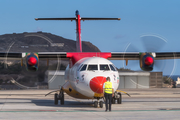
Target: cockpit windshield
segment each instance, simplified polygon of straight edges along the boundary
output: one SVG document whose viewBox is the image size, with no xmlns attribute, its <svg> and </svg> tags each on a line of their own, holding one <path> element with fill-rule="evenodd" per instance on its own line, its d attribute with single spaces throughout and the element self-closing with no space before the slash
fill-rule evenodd
<svg viewBox="0 0 180 120">
<path fill-rule="evenodd" d="M 78 69 L 79 72 L 81 68 L 82 68 L 83 64 L 82 63 Z"/>
<path fill-rule="evenodd" d="M 109 64 L 100 64 L 100 70 L 106 71 L 110 70 L 109 66 L 107 65 Z"/>
<path fill-rule="evenodd" d="M 94 71 L 92 70 L 98 70 L 98 66 L 96 65 L 89 65 L 87 70 L 92 71 L 90 70 Z"/>
<path fill-rule="evenodd" d="M 87 64 L 84 64 L 84 65 L 81 69 L 80 71 L 85 71 L 87 66 Z"/>
<path fill-rule="evenodd" d="M 112 71 L 117 71 L 115 67 L 111 64 L 110 63 L 110 67 Z"/>
</svg>

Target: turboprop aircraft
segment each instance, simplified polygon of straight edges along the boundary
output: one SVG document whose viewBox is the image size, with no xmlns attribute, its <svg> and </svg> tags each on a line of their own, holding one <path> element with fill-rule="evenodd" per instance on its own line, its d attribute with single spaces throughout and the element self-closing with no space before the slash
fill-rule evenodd
<svg viewBox="0 0 180 120">
<path fill-rule="evenodd" d="M 129 60 L 140 60 L 140 68 L 145 71 L 152 71 L 154 63 L 158 60 L 165 59 L 180 59 L 180 52 L 146 52 L 142 53 L 138 52 L 82 52 L 81 37 L 81 20 L 85 21 L 86 20 L 120 20 L 120 18 L 84 18 L 79 16 L 79 11 L 76 11 L 76 17 L 70 18 L 37 18 L 34 20 L 65 20 L 76 21 L 76 31 L 77 35 L 76 44 L 77 52 L 45 52 L 23 53 L 0 53 L 0 58 L 10 59 L 8 58 L 17 59 L 25 62 L 26 67 L 28 71 L 37 71 L 39 66 L 39 60 L 44 59 L 65 59 L 69 60 L 69 64 L 66 69 L 65 74 L 65 84 L 60 88 L 58 95 L 56 92 L 54 95 L 54 103 L 58 105 L 58 100 L 60 100 L 62 106 L 64 103 L 64 92 L 71 96 L 75 98 L 82 99 L 98 99 L 94 103 L 94 107 L 100 106 L 102 109 L 103 105 L 103 101 L 99 101 L 103 96 L 103 85 L 106 80 L 106 77 L 110 77 L 111 81 L 114 86 L 115 94 L 112 101 L 114 101 L 117 99 L 118 103 L 121 104 L 121 93 L 117 92 L 117 90 L 120 80 L 118 72 L 112 62 L 108 60 L 125 60 L 127 66 Z"/>
</svg>

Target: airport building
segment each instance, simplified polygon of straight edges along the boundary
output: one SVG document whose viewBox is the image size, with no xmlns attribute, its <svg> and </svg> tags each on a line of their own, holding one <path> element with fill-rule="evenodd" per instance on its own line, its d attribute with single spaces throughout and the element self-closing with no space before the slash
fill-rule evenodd
<svg viewBox="0 0 180 120">
<path fill-rule="evenodd" d="M 124 72 L 120 71 L 119 74 L 120 80 L 120 84 L 118 89 L 130 89 L 137 88 L 135 89 L 144 88 L 162 88 L 163 80 L 162 82 L 163 77 L 162 72 L 135 72 L 137 71 L 129 72 Z M 46 74 L 45 81 L 48 82 L 48 88 L 51 89 L 59 89 L 65 82 L 64 76 L 65 72 L 63 71 L 46 71 Z"/>
</svg>

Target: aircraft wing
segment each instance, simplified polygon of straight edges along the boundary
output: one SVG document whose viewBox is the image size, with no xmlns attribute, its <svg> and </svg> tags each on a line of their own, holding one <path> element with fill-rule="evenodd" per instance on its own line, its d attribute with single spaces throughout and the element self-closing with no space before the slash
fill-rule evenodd
<svg viewBox="0 0 180 120">
<path fill-rule="evenodd" d="M 0 60 L 7 60 L 5 59 L 12 60 L 21 60 L 24 56 L 25 58 L 25 53 L 10 53 L 4 52 L 0 52 Z"/>
<path fill-rule="evenodd" d="M 65 52 L 38 52 L 39 59 L 55 59 L 55 60 L 60 59 L 67 60 L 65 59 L 69 60 L 69 58 L 67 58 L 67 53 Z"/>
<path fill-rule="evenodd" d="M 140 53 L 138 52 L 112 52 L 111 55 L 111 57 L 107 59 L 112 60 L 127 60 L 125 59 L 130 60 L 139 60 L 140 56 Z"/>
<path fill-rule="evenodd" d="M 153 58 L 156 60 L 169 59 L 180 59 L 180 52 L 158 52 L 154 54 L 157 55 Z"/>
<path fill-rule="evenodd" d="M 112 52 L 111 55 L 111 57 L 107 59 L 112 60 L 139 60 L 140 58 L 140 54 L 142 53 L 138 52 Z M 171 59 L 180 59 L 180 52 L 159 52 L 155 53 L 152 53 L 155 60 Z"/>
<path fill-rule="evenodd" d="M 37 52 L 39 59 L 58 59 L 56 58 L 63 59 L 70 59 L 66 57 L 66 52 Z M 24 58 L 25 58 L 28 53 L 29 52 L 25 53 L 26 52 L 19 53 L 15 53 L 9 52 L 11 53 L 4 52 L 0 52 L 0 60 L 6 60 L 4 59 L 11 60 L 20 60 Z"/>
<path fill-rule="evenodd" d="M 111 57 L 108 57 L 109 60 L 139 60 L 140 58 L 140 54 L 142 53 L 138 52 L 111 52 Z M 67 52 L 37 52 L 39 57 L 39 59 L 58 59 L 56 58 L 63 59 L 70 59 L 67 56 Z M 156 52 L 158 53 L 153 53 L 154 58 L 155 60 L 170 59 L 180 59 L 180 52 Z M 14 53 L 0 52 L 0 59 L 2 60 L 6 59 L 10 60 L 8 59 L 17 60 L 21 60 L 21 59 L 26 57 L 27 53 L 24 52 L 20 53 Z"/>
</svg>

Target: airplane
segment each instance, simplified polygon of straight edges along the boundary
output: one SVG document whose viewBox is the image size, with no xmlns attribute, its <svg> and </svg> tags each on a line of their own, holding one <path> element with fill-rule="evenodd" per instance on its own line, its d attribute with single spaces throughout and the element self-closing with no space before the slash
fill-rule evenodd
<svg viewBox="0 0 180 120">
<path fill-rule="evenodd" d="M 81 21 L 90 20 L 122 20 L 119 18 L 88 18 L 80 17 L 78 9 L 75 13 L 76 17 L 68 18 L 35 18 L 35 20 L 65 20 L 76 21 L 76 36 L 77 34 L 76 43 L 76 52 L 43 52 L 23 53 L 25 52 L 19 53 L 9 53 L 5 52 L 0 54 L 0 58 L 5 60 L 10 59 L 17 59 L 21 60 L 21 65 L 23 65 L 23 61 L 25 61 L 25 66 L 28 71 L 37 71 L 39 66 L 39 60 L 44 59 L 62 59 L 69 60 L 69 64 L 65 71 L 65 84 L 60 88 L 59 92 L 54 94 L 54 104 L 58 104 L 59 99 L 62 106 L 64 103 L 64 92 L 71 96 L 75 98 L 82 99 L 95 99 L 94 106 L 95 108 L 99 107 L 103 108 L 103 101 L 99 99 L 103 98 L 103 85 L 106 81 L 106 77 L 110 77 L 112 83 L 114 87 L 115 94 L 112 100 L 112 103 L 115 103 L 115 99 L 120 105 L 122 100 L 121 93 L 122 92 L 117 90 L 120 83 L 120 78 L 117 70 L 114 64 L 110 60 L 125 60 L 127 65 L 129 60 L 139 60 L 140 64 L 140 68 L 144 71 L 152 71 L 154 63 L 158 60 L 169 59 L 180 59 L 180 52 L 142 52 L 144 53 L 138 52 L 82 52 L 81 35 Z"/>
</svg>

